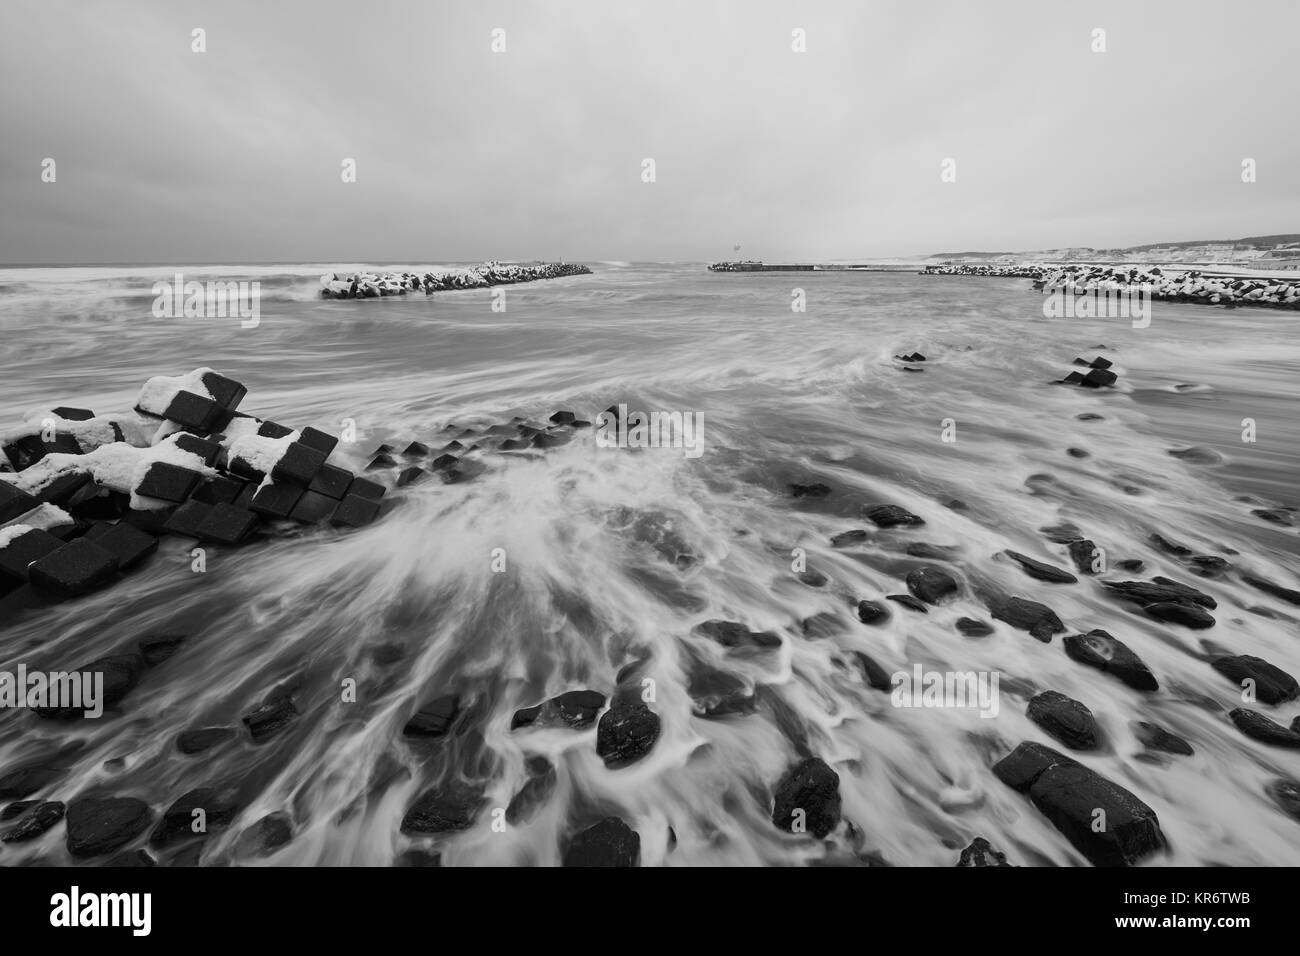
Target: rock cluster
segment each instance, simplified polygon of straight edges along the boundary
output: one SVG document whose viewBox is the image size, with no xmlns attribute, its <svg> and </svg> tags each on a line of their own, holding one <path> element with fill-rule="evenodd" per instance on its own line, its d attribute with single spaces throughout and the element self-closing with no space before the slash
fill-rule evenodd
<svg viewBox="0 0 1300 956">
<path fill-rule="evenodd" d="M 509 264 L 490 262 L 475 267 L 414 273 L 410 272 L 377 274 L 364 272 L 351 274 L 332 273 L 321 277 L 322 298 L 368 298 L 400 295 L 422 290 L 427 294 L 440 291 L 477 288 L 520 283 L 561 277 L 592 274 L 586 266 L 563 263 Z"/>
</svg>

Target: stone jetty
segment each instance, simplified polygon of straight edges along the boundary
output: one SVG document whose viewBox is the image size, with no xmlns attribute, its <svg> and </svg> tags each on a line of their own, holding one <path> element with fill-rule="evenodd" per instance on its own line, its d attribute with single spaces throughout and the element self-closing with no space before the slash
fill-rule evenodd
<svg viewBox="0 0 1300 956">
<path fill-rule="evenodd" d="M 364 272 L 348 274 L 334 273 L 321 276 L 322 298 L 369 298 L 399 295 L 422 290 L 427 294 L 440 291 L 481 288 L 572 276 L 591 274 L 591 270 L 583 265 L 562 263 L 508 264 L 489 262 L 480 266 L 413 273 L 409 272 L 379 274 Z"/>
</svg>

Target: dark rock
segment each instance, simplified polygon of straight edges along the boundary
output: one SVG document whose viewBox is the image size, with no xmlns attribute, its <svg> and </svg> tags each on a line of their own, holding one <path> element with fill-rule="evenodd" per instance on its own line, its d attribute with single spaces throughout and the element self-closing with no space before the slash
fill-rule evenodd
<svg viewBox="0 0 1300 956">
<path fill-rule="evenodd" d="M 1097 549 L 1093 541 L 1081 538 L 1066 544 L 1069 554 L 1079 573 L 1089 575 L 1097 573 L 1093 567 Z"/>
<path fill-rule="evenodd" d="M 710 620 L 694 627 L 694 633 L 707 637 L 729 648 L 745 647 L 768 648 L 778 648 L 781 644 L 781 637 L 771 632 L 754 632 L 741 623 L 718 620 Z"/>
<path fill-rule="evenodd" d="M 183 426 L 201 431 L 208 431 L 218 420 L 223 410 L 219 404 L 210 398 L 184 390 L 179 390 L 164 411 L 164 418 Z"/>
<path fill-rule="evenodd" d="M 1082 413 L 1075 416 L 1077 420 L 1084 421 L 1095 421 L 1104 420 L 1104 416 L 1094 413 Z"/>
<path fill-rule="evenodd" d="M 1028 795 L 1034 806 L 1086 857 L 1096 866 L 1117 866 L 1130 865 L 1165 846 L 1165 841 L 1155 812 L 1130 792 L 1059 752 L 1035 743 L 1023 743 L 993 767 L 994 774 L 1007 785 Z M 1105 812 L 1105 827 L 1099 831 L 1094 830 L 1097 809 Z"/>
<path fill-rule="evenodd" d="M 1053 583 L 1077 583 L 1077 578 L 1072 574 L 1063 570 L 1031 558 L 1021 553 L 1011 550 L 1002 552 L 1017 562 L 1030 577 Z"/>
<path fill-rule="evenodd" d="M 26 513 L 39 506 L 40 502 L 37 498 L 8 481 L 0 480 L 0 524 L 4 524 Z"/>
<path fill-rule="evenodd" d="M 1229 712 L 1229 717 L 1241 732 L 1251 738 L 1266 744 L 1288 748 L 1300 748 L 1300 733 L 1274 721 L 1263 714 L 1246 708 L 1237 708 Z"/>
<path fill-rule="evenodd" d="M 196 530 L 200 539 L 227 545 L 236 545 L 248 539 L 258 524 L 258 515 L 249 510 L 225 503 L 219 503 L 212 506 L 199 523 Z M 297 515 L 299 510 L 296 506 L 292 514 Z M 333 506 L 332 499 L 324 499 Z M 303 499 L 314 493 L 307 492 Z"/>
<path fill-rule="evenodd" d="M 198 539 L 199 535 L 199 528 L 214 506 L 195 500 L 190 500 L 174 510 L 166 519 L 162 526 L 162 532 Z"/>
<path fill-rule="evenodd" d="M 327 457 L 332 453 L 338 443 L 338 438 L 315 428 L 309 426 L 301 429 L 297 443 L 320 452 Z"/>
<path fill-rule="evenodd" d="M 1189 556 L 1193 553 L 1191 549 L 1183 545 L 1174 542 L 1164 537 L 1158 533 L 1153 533 L 1149 535 L 1148 540 L 1155 549 L 1176 556 Z"/>
<path fill-rule="evenodd" d="M 922 613 L 928 613 L 928 608 L 924 602 L 911 595 L 903 594 L 887 594 L 885 599 L 898 603 L 907 608 Z"/>
<path fill-rule="evenodd" d="M 100 658 L 76 669 L 76 673 L 95 675 L 102 674 L 102 697 L 99 702 L 106 709 L 115 706 L 138 684 L 144 674 L 146 667 L 143 657 L 132 652 Z M 32 709 L 39 717 L 65 720 L 82 719 L 85 715 L 86 707 L 40 707 Z"/>
<path fill-rule="evenodd" d="M 237 840 L 237 849 L 240 854 L 246 856 L 266 856 L 290 842 L 293 836 L 292 820 L 286 812 L 273 812 L 263 817 L 242 832 Z"/>
<path fill-rule="evenodd" d="M 506 809 L 505 817 L 508 824 L 514 825 L 528 821 L 553 794 L 557 781 L 557 770 L 546 758 L 536 757 L 529 760 L 529 778 L 511 800 Z"/>
<path fill-rule="evenodd" d="M 839 791 L 839 776 L 821 758 L 809 757 L 786 772 L 776 785 L 772 821 L 775 826 L 788 832 L 807 832 L 819 839 L 823 838 L 839 825 L 841 812 L 841 799 Z"/>
<path fill-rule="evenodd" d="M 1085 459 L 1090 457 L 1089 452 L 1081 448 L 1075 447 L 1067 448 L 1067 454 L 1071 457 L 1078 459 Z"/>
<path fill-rule="evenodd" d="M 1082 535 L 1079 528 L 1070 522 L 1064 522 L 1058 525 L 1045 527 L 1039 529 L 1050 541 L 1060 544 L 1068 544 L 1073 541 L 1080 539 Z"/>
<path fill-rule="evenodd" d="M 541 704 L 516 711 L 512 719 L 511 730 L 527 726 L 545 726 L 562 725 L 577 729 L 590 725 L 604 706 L 606 699 L 604 695 L 590 690 L 575 690 L 564 693 Z"/>
<path fill-rule="evenodd" d="M 754 692 L 748 683 L 734 674 L 711 665 L 700 659 L 694 659 L 691 664 L 687 691 L 692 699 L 694 712 L 700 717 L 711 719 L 751 713 L 756 709 L 757 703 Z"/>
<path fill-rule="evenodd" d="M 1118 598 L 1145 606 L 1157 603 L 1192 603 L 1208 609 L 1217 609 L 1217 600 L 1189 586 L 1161 577 L 1155 577 L 1152 582 L 1127 581 L 1121 582 L 1103 581 L 1103 586 Z"/>
<path fill-rule="evenodd" d="M 881 504 L 866 510 L 865 516 L 879 527 L 884 528 L 890 528 L 898 526 L 917 526 L 926 524 L 922 518 L 898 506 L 890 504 Z"/>
<path fill-rule="evenodd" d="M 287 519 L 304 493 L 304 489 L 300 484 L 274 481 L 260 485 L 248 504 L 248 509 L 264 517 L 274 519 Z"/>
<path fill-rule="evenodd" d="M 359 495 L 349 491 L 348 495 L 339 502 L 330 518 L 331 525 L 338 527 L 347 527 L 360 528 L 372 523 L 378 515 L 380 506 L 377 500 Z"/>
<path fill-rule="evenodd" d="M 185 502 L 204 476 L 199 472 L 164 462 L 154 462 L 149 467 L 134 490 L 139 496 L 175 503 Z"/>
<path fill-rule="evenodd" d="M 576 835 L 565 852 L 562 865 L 566 867 L 635 867 L 639 860 L 640 836 L 619 818 L 610 816 Z"/>
<path fill-rule="evenodd" d="M 1134 731 L 1140 742 L 1148 749 L 1179 755 L 1194 755 L 1194 750 L 1189 742 L 1178 736 L 1153 723 L 1140 721 L 1134 723 Z"/>
<path fill-rule="evenodd" d="M 45 591 L 64 597 L 80 596 L 105 585 L 116 576 L 120 561 L 114 553 L 85 538 L 78 538 L 33 562 L 27 569 L 29 579 L 32 585 Z"/>
<path fill-rule="evenodd" d="M 607 767 L 613 769 L 624 767 L 641 759 L 650 752 L 660 735 L 661 719 L 640 700 L 626 702 L 616 701 L 614 706 L 601 717 L 598 724 L 596 749 Z"/>
<path fill-rule="evenodd" d="M 348 492 L 354 477 L 348 470 L 329 464 L 325 464 L 316 475 L 308 487 L 308 491 L 324 495 L 332 499 L 341 500 Z"/>
<path fill-rule="evenodd" d="M 1085 387 L 1096 388 L 1113 386 L 1117 379 L 1117 374 L 1103 369 L 1094 368 L 1084 375 L 1080 384 Z"/>
<path fill-rule="evenodd" d="M 425 791 L 408 811 L 400 824 L 403 833 L 436 833 L 466 829 L 471 826 L 483 803 L 483 792 L 478 787 L 456 780 Z"/>
<path fill-rule="evenodd" d="M 119 523 L 112 525 L 101 525 L 95 526 L 104 530 L 97 532 L 88 532 L 86 537 L 99 547 L 109 552 L 117 558 L 120 570 L 127 570 L 137 565 L 157 549 L 157 538 L 129 524 Z"/>
<path fill-rule="evenodd" d="M 11 539 L 7 545 L 0 549 L 0 581 L 7 579 L 17 582 L 28 582 L 28 568 L 34 562 L 65 547 L 62 540 L 46 531 L 39 529 L 32 529 Z"/>
<path fill-rule="evenodd" d="M 791 492 L 795 498 L 802 498 L 806 497 L 817 498 L 822 498 L 832 493 L 832 488 L 824 483 L 814 483 L 810 484 L 790 484 Z"/>
<path fill-rule="evenodd" d="M 234 738 L 236 733 L 233 729 L 224 727 L 213 727 L 182 732 L 177 739 L 178 749 L 183 753 L 189 755 L 200 753 Z"/>
<path fill-rule="evenodd" d="M 854 652 L 860 669 L 867 684 L 874 689 L 888 692 L 892 690 L 893 684 L 890 674 L 884 667 L 868 655 L 862 652 Z"/>
<path fill-rule="evenodd" d="M 1047 733 L 1068 747 L 1075 750 L 1091 750 L 1097 748 L 1099 732 L 1095 719 L 1089 709 L 1080 702 L 1054 691 L 1046 691 L 1029 700 L 1027 716 Z"/>
<path fill-rule="evenodd" d="M 155 667 L 170 658 L 176 651 L 184 640 L 184 635 L 155 634 L 140 640 L 138 647 L 146 666 Z"/>
<path fill-rule="evenodd" d="M 1176 602 L 1162 602 L 1144 605 L 1145 612 L 1156 619 L 1172 623 L 1177 623 L 1195 629 L 1204 629 L 1215 626 L 1216 619 L 1200 607 L 1190 603 Z"/>
<path fill-rule="evenodd" d="M 1053 611 L 1045 605 L 1017 597 L 993 600 L 989 605 L 990 612 L 995 619 L 1001 620 L 1020 630 L 1026 630 L 1035 638 L 1046 643 L 1050 641 L 1052 636 L 1065 630 L 1064 625 Z"/>
<path fill-rule="evenodd" d="M 820 612 L 801 621 L 801 630 L 804 636 L 810 639 L 820 639 L 830 637 L 844 632 L 846 629 L 839 615 L 833 612 Z"/>
<path fill-rule="evenodd" d="M 434 699 L 423 705 L 403 727 L 402 736 L 415 737 L 436 738 L 446 736 L 450 731 L 460 711 L 460 698 L 456 695 L 445 695 Z"/>
<path fill-rule="evenodd" d="M 7 800 L 25 798 L 44 789 L 63 775 L 63 771 L 46 763 L 30 763 L 7 770 L 0 775 L 0 799 Z"/>
<path fill-rule="evenodd" d="M 1136 573 L 1141 571 L 1144 566 L 1144 562 L 1139 559 L 1124 559 L 1116 562 L 1115 567 L 1121 570 L 1127 571 L 1131 573 Z"/>
<path fill-rule="evenodd" d="M 1004 854 L 995 850 L 987 840 L 981 837 L 976 837 L 970 845 L 961 852 L 957 867 L 1009 867 Z"/>
<path fill-rule="evenodd" d="M 1266 792 L 1283 811 L 1294 819 L 1300 820 L 1300 782 L 1293 779 L 1280 778 L 1273 781 L 1266 786 Z"/>
<path fill-rule="evenodd" d="M 275 694 L 251 713 L 241 719 L 250 732 L 253 742 L 259 744 L 264 743 L 276 735 L 295 718 L 300 715 L 290 694 Z"/>
<path fill-rule="evenodd" d="M 823 587 L 827 584 L 829 580 L 827 576 L 818 571 L 811 569 L 798 573 L 798 580 L 808 586 L 818 588 Z"/>
<path fill-rule="evenodd" d="M 1293 604 L 1300 605 L 1300 591 L 1290 589 L 1261 578 L 1250 575 L 1242 575 L 1243 581 L 1256 589 Z"/>
<path fill-rule="evenodd" d="M 232 823 L 242 807 L 237 788 L 230 785 L 198 788 L 186 793 L 176 800 L 165 812 L 150 837 L 150 845 L 160 849 L 193 836 L 226 828 Z M 207 830 L 194 831 L 194 827 L 200 818 Z M 195 817 L 195 810 L 203 810 L 202 817 Z"/>
<path fill-rule="evenodd" d="M 0 813 L 0 822 L 11 820 L 21 815 L 33 807 L 40 805 L 42 801 L 36 800 L 25 800 L 12 803 L 5 807 Z"/>
<path fill-rule="evenodd" d="M 345 498 L 349 495 L 355 495 L 364 499 L 377 501 L 382 498 L 385 493 L 385 486 L 360 476 L 354 478 L 347 490 Z"/>
<path fill-rule="evenodd" d="M 858 618 L 863 624 L 874 625 L 882 624 L 890 618 L 890 612 L 886 606 L 876 601 L 864 600 L 858 602 L 857 609 Z"/>
<path fill-rule="evenodd" d="M 941 567 L 928 565 L 911 571 L 907 576 L 906 581 L 908 588 L 914 596 L 929 604 L 938 604 L 943 598 L 958 592 L 958 584 L 955 578 Z"/>
<path fill-rule="evenodd" d="M 1212 662 L 1212 667 L 1242 688 L 1246 680 L 1253 681 L 1255 697 L 1262 703 L 1275 705 L 1300 698 L 1300 685 L 1293 676 L 1259 657 L 1241 655 L 1220 657 Z"/>
<path fill-rule="evenodd" d="M 403 449 L 401 453 L 403 457 L 412 458 L 420 458 L 427 457 L 430 452 L 430 448 L 426 445 L 417 441 L 412 441 Z"/>
<path fill-rule="evenodd" d="M 396 481 L 397 487 L 404 487 L 418 482 L 429 475 L 425 470 L 417 466 L 411 466 L 401 471 L 398 475 Z"/>
<path fill-rule="evenodd" d="M 39 804 L 15 827 L 6 832 L 2 839 L 6 843 L 24 842 L 38 837 L 46 832 L 63 819 L 66 807 L 62 802 L 48 801 Z"/>
<path fill-rule="evenodd" d="M 83 797 L 72 801 L 67 808 L 67 849 L 72 856 L 79 858 L 93 857 L 113 852 L 143 834 L 153 818 L 148 803 L 136 798 L 102 797 Z"/>
<path fill-rule="evenodd" d="M 839 548 L 853 546 L 867 541 L 869 537 L 869 533 L 864 530 L 850 530 L 836 535 L 831 538 L 831 543 L 833 547 Z"/>
<path fill-rule="evenodd" d="M 389 454 L 385 453 L 374 456 L 367 465 L 365 470 L 368 471 L 380 470 L 395 467 L 397 463 Z"/>
<path fill-rule="evenodd" d="M 993 627 L 987 623 L 979 620 L 967 617 L 963 617 L 958 619 L 955 625 L 956 629 L 967 637 L 979 637 L 986 636 L 993 633 Z"/>
<path fill-rule="evenodd" d="M 325 453 L 296 441 L 288 444 L 283 453 L 272 469 L 271 476 L 273 481 L 289 483 L 304 486 L 309 485 L 323 466 L 326 459 Z"/>
<path fill-rule="evenodd" d="M 1268 522 L 1288 527 L 1293 526 L 1293 521 L 1290 515 L 1284 510 L 1275 508 L 1273 509 L 1255 509 L 1251 511 L 1251 514 Z"/>
<path fill-rule="evenodd" d="M 1068 656 L 1072 659 L 1110 674 L 1129 686 L 1139 690 L 1153 691 L 1158 689 L 1158 681 L 1142 660 L 1126 645 L 1102 629 L 1095 629 L 1085 634 L 1070 635 L 1062 640 Z"/>
</svg>

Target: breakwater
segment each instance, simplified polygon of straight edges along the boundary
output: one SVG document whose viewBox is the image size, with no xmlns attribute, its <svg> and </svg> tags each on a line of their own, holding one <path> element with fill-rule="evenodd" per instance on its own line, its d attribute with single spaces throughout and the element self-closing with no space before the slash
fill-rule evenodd
<svg viewBox="0 0 1300 956">
<path fill-rule="evenodd" d="M 504 264 L 490 262 L 480 266 L 455 269 L 432 270 L 421 273 L 409 272 L 328 274 L 321 277 L 322 298 L 369 298 L 399 295 L 422 290 L 427 294 L 440 291 L 490 287 L 571 276 L 592 274 L 587 266 L 566 263 Z"/>
</svg>

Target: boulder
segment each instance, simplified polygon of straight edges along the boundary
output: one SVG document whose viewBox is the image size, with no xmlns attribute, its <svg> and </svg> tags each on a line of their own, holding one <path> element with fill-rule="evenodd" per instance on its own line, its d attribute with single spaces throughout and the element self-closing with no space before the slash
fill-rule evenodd
<svg viewBox="0 0 1300 956">
<path fill-rule="evenodd" d="M 809 833 L 819 839 L 823 838 L 839 825 L 841 814 L 841 799 L 839 791 L 839 776 L 821 758 L 809 757 L 786 772 L 778 782 L 775 791 L 772 821 L 779 828 L 788 832 Z"/>
<path fill-rule="evenodd" d="M 1293 676 L 1259 657 L 1244 655 L 1219 657 L 1212 662 L 1212 667 L 1242 688 L 1247 680 L 1253 681 L 1255 698 L 1264 704 L 1275 705 L 1294 700 L 1300 696 L 1300 685 Z"/>
<path fill-rule="evenodd" d="M 72 857 L 87 858 L 111 853 L 144 833 L 153 818 L 148 803 L 136 798 L 118 797 L 83 797 L 74 800 L 67 806 L 67 848 Z"/>
<path fill-rule="evenodd" d="M 595 721 L 598 713 L 604 707 L 606 700 L 604 695 L 591 690 L 573 690 L 559 695 L 540 704 L 516 711 L 511 722 L 511 730 L 529 726 L 565 726 L 576 729 L 588 726 Z"/>
<path fill-rule="evenodd" d="M 854 653 L 860 670 L 867 685 L 877 690 L 888 692 L 892 691 L 893 685 L 890 673 L 874 659 L 865 653 L 860 651 Z"/>
<path fill-rule="evenodd" d="M 1017 562 L 1029 576 L 1041 580 L 1054 583 L 1076 583 L 1077 579 L 1073 574 L 1029 557 L 1021 553 L 1011 550 L 1002 552 Z"/>
<path fill-rule="evenodd" d="M 1148 749 L 1172 754 L 1189 756 L 1195 754 L 1191 744 L 1181 737 L 1153 723 L 1139 721 L 1135 721 L 1133 727 L 1135 734 L 1140 742 Z"/>
<path fill-rule="evenodd" d="M 635 700 L 619 701 L 600 718 L 597 729 L 596 751 L 609 769 L 617 769 L 634 763 L 648 754 L 659 737 L 661 725 L 660 718 L 643 701 Z"/>
<path fill-rule="evenodd" d="M 967 617 L 960 617 L 955 624 L 956 629 L 964 635 L 970 637 L 979 637 L 986 636 L 993 633 L 993 627 L 989 624 L 980 620 Z"/>
<path fill-rule="evenodd" d="M 860 621 L 865 624 L 872 625 L 879 625 L 884 623 L 890 618 L 890 613 L 886 606 L 879 602 L 868 600 L 860 600 L 857 605 L 857 614 Z"/>
<path fill-rule="evenodd" d="M 711 639 L 728 648 L 751 647 L 769 649 L 781 646 L 781 637 L 771 632 L 754 632 L 741 623 L 719 620 L 710 620 L 694 627 L 694 633 Z"/>
<path fill-rule="evenodd" d="M 1046 691 L 1037 695 L 1029 701 L 1027 712 L 1028 717 L 1050 735 L 1073 750 L 1092 750 L 1097 748 L 1100 732 L 1091 711 L 1080 702 L 1054 691 Z"/>
<path fill-rule="evenodd" d="M 66 808 L 62 802 L 54 801 L 48 801 L 37 804 L 17 825 L 6 832 L 2 838 L 3 842 L 10 843 L 26 842 L 42 835 L 63 819 Z"/>
<path fill-rule="evenodd" d="M 906 581 L 909 591 L 916 597 L 927 604 L 938 604 L 943 598 L 957 593 L 959 588 L 956 579 L 943 568 L 933 565 L 928 565 L 911 571 L 907 576 Z"/>
<path fill-rule="evenodd" d="M 921 517 L 911 513 L 899 506 L 891 504 L 882 504 L 865 509 L 865 516 L 880 528 L 890 528 L 900 526 L 918 526 L 926 524 Z"/>
<path fill-rule="evenodd" d="M 640 839 L 638 834 L 619 818 L 610 816 L 575 835 L 564 854 L 562 865 L 566 867 L 634 867 L 638 864 L 640 852 Z"/>
<path fill-rule="evenodd" d="M 1110 674 L 1129 686 L 1139 690 L 1153 691 L 1158 689 L 1158 681 L 1148 667 L 1128 646 L 1102 629 L 1095 629 L 1085 634 L 1070 635 L 1062 640 L 1068 656 L 1072 659 Z"/>
<path fill-rule="evenodd" d="M 467 829 L 472 825 L 483 803 L 483 793 L 481 789 L 465 782 L 457 780 L 428 789 L 422 793 L 403 818 L 400 828 L 403 833 L 437 833 Z"/>
<path fill-rule="evenodd" d="M 1237 708 L 1229 712 L 1229 717 L 1241 732 L 1247 736 L 1266 744 L 1293 749 L 1300 748 L 1300 732 L 1278 723 L 1258 712 L 1245 708 Z"/>
<path fill-rule="evenodd" d="M 989 611 L 995 619 L 1001 620 L 1020 630 L 1026 630 L 1039 641 L 1049 642 L 1054 634 L 1064 631 L 1065 627 L 1056 614 L 1046 605 L 1018 597 L 998 598 L 989 603 Z"/>
</svg>

